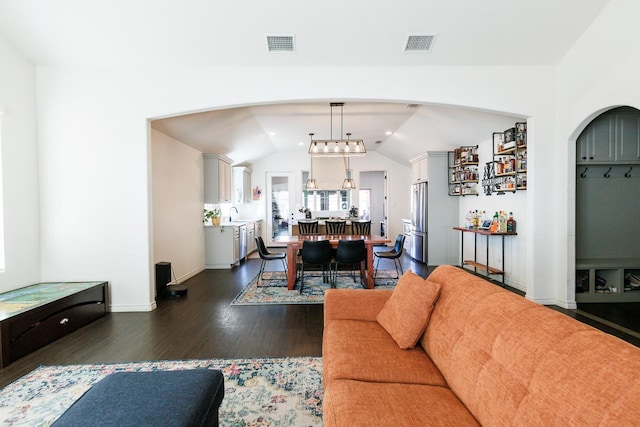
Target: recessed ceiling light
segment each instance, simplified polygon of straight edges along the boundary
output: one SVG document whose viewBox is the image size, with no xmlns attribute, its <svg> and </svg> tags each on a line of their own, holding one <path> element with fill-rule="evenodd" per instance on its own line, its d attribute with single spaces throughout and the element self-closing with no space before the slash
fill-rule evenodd
<svg viewBox="0 0 640 427">
<path fill-rule="evenodd" d="M 386 131 L 385 133 L 386 135 L 390 135 L 394 132 L 390 131 Z"/>
<path fill-rule="evenodd" d="M 274 132 L 269 132 L 270 137 L 271 136 L 275 136 L 277 134 Z"/>
</svg>

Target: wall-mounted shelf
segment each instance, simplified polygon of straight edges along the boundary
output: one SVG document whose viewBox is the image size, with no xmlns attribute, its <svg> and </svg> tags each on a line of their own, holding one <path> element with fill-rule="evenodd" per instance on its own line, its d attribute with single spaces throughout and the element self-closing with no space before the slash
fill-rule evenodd
<svg viewBox="0 0 640 427">
<path fill-rule="evenodd" d="M 486 163 L 482 186 L 483 184 L 485 194 L 490 195 L 494 193 L 499 194 L 503 194 L 507 192 L 514 192 L 527 189 L 527 133 L 526 122 L 517 122 L 513 128 L 508 129 L 503 132 L 493 132 L 492 145 L 493 152 L 491 161 Z"/>
<path fill-rule="evenodd" d="M 479 159 L 477 151 L 478 146 L 462 146 L 448 153 L 448 195 L 454 196 L 478 195 L 477 185 L 479 181 L 479 173 L 478 169 L 479 163 Z"/>
</svg>

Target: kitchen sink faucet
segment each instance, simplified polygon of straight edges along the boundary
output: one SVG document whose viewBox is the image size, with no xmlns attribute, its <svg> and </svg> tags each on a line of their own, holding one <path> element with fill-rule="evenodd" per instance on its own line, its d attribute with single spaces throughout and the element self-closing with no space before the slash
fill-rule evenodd
<svg viewBox="0 0 640 427">
<path fill-rule="evenodd" d="M 237 208 L 234 206 L 233 205 L 230 209 L 229 221 L 231 222 L 232 220 L 231 210 L 234 209 L 237 214 L 239 213 Z"/>
</svg>

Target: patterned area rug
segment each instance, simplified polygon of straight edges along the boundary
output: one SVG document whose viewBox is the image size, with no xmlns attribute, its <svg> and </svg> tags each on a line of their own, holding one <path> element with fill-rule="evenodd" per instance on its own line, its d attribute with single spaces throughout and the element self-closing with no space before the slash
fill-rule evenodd
<svg viewBox="0 0 640 427">
<path fill-rule="evenodd" d="M 318 271 L 305 276 L 304 285 L 301 294 L 298 281 L 294 290 L 288 290 L 285 272 L 264 272 L 264 280 L 259 281 L 257 276 L 236 296 L 231 305 L 291 304 L 322 304 L 324 300 L 324 292 L 331 287 L 329 283 L 323 283 L 322 273 Z M 381 270 L 377 273 L 374 289 L 394 289 L 397 281 L 395 270 Z M 358 277 L 354 283 L 348 271 L 341 271 L 336 281 L 336 289 L 365 289 L 360 283 Z"/>
<path fill-rule="evenodd" d="M 192 369 L 196 368 L 221 370 L 225 380 L 225 395 L 219 410 L 220 426 L 322 426 L 322 389 L 321 384 L 322 358 L 269 358 L 264 359 L 220 359 L 142 362 L 121 364 L 42 366 L 0 390 L 0 418 L 4 426 L 46 426 L 52 423 L 93 384 L 112 372 Z"/>
</svg>

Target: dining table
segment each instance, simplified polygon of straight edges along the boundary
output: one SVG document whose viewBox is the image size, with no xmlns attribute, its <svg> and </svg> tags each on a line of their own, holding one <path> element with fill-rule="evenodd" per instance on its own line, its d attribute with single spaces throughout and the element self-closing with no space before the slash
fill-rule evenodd
<svg viewBox="0 0 640 427">
<path fill-rule="evenodd" d="M 296 257 L 298 252 L 302 247 L 304 241 L 311 241 L 328 240 L 331 244 L 332 248 L 337 248 L 339 240 L 364 240 L 367 255 L 366 262 L 366 267 L 361 273 L 365 273 L 365 284 L 367 289 L 374 289 L 374 277 L 373 254 L 375 245 L 385 245 L 391 242 L 389 239 L 383 236 L 377 235 L 353 235 L 341 234 L 339 235 L 311 235 L 277 236 L 272 239 L 272 246 L 286 246 L 287 250 L 287 289 L 294 290 L 297 276 L 297 266 Z"/>
</svg>

